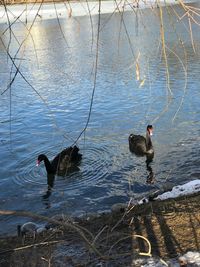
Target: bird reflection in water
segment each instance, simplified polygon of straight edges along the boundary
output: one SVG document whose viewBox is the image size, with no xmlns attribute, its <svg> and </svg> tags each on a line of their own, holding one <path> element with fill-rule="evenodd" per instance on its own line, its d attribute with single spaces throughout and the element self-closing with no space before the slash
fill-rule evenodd
<svg viewBox="0 0 200 267">
<path fill-rule="evenodd" d="M 54 184 L 55 179 L 55 175 L 51 174 L 47 174 L 47 190 L 45 194 L 44 193 L 43 198 L 44 200 L 50 197 L 50 195 L 51 195 Z"/>
<path fill-rule="evenodd" d="M 155 176 L 152 168 L 150 165 L 153 160 L 153 156 L 152 158 L 147 157 L 146 162 L 146 168 L 148 172 L 147 178 L 146 181 L 147 184 L 154 184 L 155 180 Z"/>
<path fill-rule="evenodd" d="M 55 177 L 55 175 L 53 174 L 47 174 L 47 189 L 45 193 L 42 197 L 42 199 L 47 209 L 51 207 L 51 205 L 49 199 L 52 193 L 54 185 Z M 68 168 L 65 173 L 66 174 L 62 176 L 65 177 L 69 174 L 73 172 L 77 172 L 81 170 L 80 169 L 78 165 L 76 164 L 71 164 Z"/>
</svg>

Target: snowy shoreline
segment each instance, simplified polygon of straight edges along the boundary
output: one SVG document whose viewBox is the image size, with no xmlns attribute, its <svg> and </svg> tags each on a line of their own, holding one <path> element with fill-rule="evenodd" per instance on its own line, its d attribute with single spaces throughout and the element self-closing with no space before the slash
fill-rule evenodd
<svg viewBox="0 0 200 267">
<path fill-rule="evenodd" d="M 184 196 L 189 196 L 194 195 L 200 192 L 200 180 L 196 179 L 188 182 L 182 185 L 178 185 L 171 188 L 172 189 L 164 192 L 156 192 L 153 197 L 151 194 L 149 197 L 147 197 L 143 198 L 135 203 L 135 202 L 132 204 L 136 204 L 140 205 L 146 203 L 147 203 L 150 201 L 161 201 L 171 199 L 175 199 Z"/>
<path fill-rule="evenodd" d="M 32 21 L 36 16 L 36 21 L 39 21 L 47 19 L 62 18 L 67 18 L 80 16 L 97 15 L 99 12 L 99 1 L 92 1 L 90 2 L 67 2 L 61 3 L 25 4 L 15 4 L 6 6 L 7 14 L 6 14 L 4 6 L 0 6 L 0 23 L 10 23 L 15 21 L 18 22 L 27 22 Z M 136 1 L 125 0 L 121 1 L 101 1 L 100 12 L 102 14 L 136 10 L 138 9 Z M 145 0 L 143 1 L 139 0 L 139 9 L 148 8 L 153 8 L 157 7 L 157 0 Z M 159 6 L 174 5 L 180 2 L 177 0 L 160 0 Z M 187 0 L 182 2 L 186 3 L 194 3 L 198 0 Z"/>
</svg>

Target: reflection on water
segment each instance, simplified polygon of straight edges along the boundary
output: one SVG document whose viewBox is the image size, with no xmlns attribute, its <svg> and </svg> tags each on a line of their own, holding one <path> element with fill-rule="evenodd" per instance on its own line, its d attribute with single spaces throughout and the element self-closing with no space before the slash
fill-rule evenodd
<svg viewBox="0 0 200 267">
<path fill-rule="evenodd" d="M 53 189 L 55 179 L 55 175 L 53 174 L 47 174 L 47 190 L 45 194 L 44 193 L 43 198 L 44 200 L 49 198 Z"/>
<path fill-rule="evenodd" d="M 101 15 L 101 27 L 99 43 L 97 80 L 91 117 L 87 130 L 78 142 L 83 158 L 78 171 L 69 173 L 66 177 L 55 176 L 46 176 L 45 168 L 36 168 L 35 162 L 39 154 L 44 153 L 51 159 L 65 147 L 72 145 L 84 127 L 87 120 L 94 83 L 94 64 L 96 57 L 95 43 L 89 18 L 84 17 L 61 20 L 60 23 L 65 39 L 56 20 L 35 23 L 22 49 L 16 54 L 19 44 L 27 35 L 27 30 L 19 23 L 12 26 L 16 36 L 9 42 L 9 33 L 3 35 L 2 39 L 9 47 L 10 54 L 16 57 L 15 63 L 20 66 L 20 70 L 32 87 L 18 74 L 10 90 L 6 91 L 0 98 L 0 138 L 1 146 L 0 155 L 1 159 L 0 182 L 1 187 L 0 204 L 2 209 L 13 209 L 28 210 L 49 216 L 61 212 L 77 215 L 87 212 L 108 210 L 114 203 L 128 201 L 131 197 L 138 199 L 163 186 L 168 182 L 178 184 L 194 179 L 200 178 L 199 163 L 200 100 L 199 87 L 199 66 L 200 52 L 199 27 L 192 25 L 195 48 L 195 54 L 186 28 L 188 24 L 186 16 L 182 17 L 183 11 L 177 7 L 163 10 L 165 30 L 166 48 L 170 81 L 170 89 L 173 94 L 169 98 L 169 91 L 166 85 L 166 73 L 165 62 L 162 56 L 160 42 L 160 29 L 159 10 L 145 10 L 123 14 L 123 21 L 121 15 Z M 153 124 L 155 128 L 153 140 L 155 155 L 153 161 L 146 161 L 130 153 L 127 140 L 130 133 L 135 132 L 143 133 L 146 124 Z M 3 92 L 12 79 L 14 70 L 1 43 L 0 48 L 0 87 Z M 2 225 L 0 233 L 6 232 L 10 229 L 16 229 L 16 218 L 1 217 Z M 136 80 L 135 69 L 136 60 L 140 69 L 139 81 Z M 92 20 L 95 34 L 98 21 L 98 16 L 93 16 Z M 1 25 L 1 33 L 7 26 Z M 182 19 L 177 21 L 176 12 Z M 22 222 L 25 218 L 18 218 Z"/>
<path fill-rule="evenodd" d="M 150 165 L 153 160 L 151 159 L 147 159 L 146 162 L 146 168 L 148 172 L 146 183 L 147 181 L 147 184 L 153 184 L 155 181 L 155 176 L 152 168 L 151 165 Z"/>
</svg>

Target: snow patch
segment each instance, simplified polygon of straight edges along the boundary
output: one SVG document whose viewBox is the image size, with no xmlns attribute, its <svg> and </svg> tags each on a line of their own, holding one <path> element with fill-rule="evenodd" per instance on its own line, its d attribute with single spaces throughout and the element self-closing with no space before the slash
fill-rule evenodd
<svg viewBox="0 0 200 267">
<path fill-rule="evenodd" d="M 166 261 L 162 261 L 162 259 L 154 258 L 156 257 L 144 258 L 139 258 L 133 261 L 133 265 L 136 267 L 162 267 L 166 266 L 171 267 L 176 267 L 185 266 L 180 264 L 183 263 L 181 264 L 185 263 L 187 267 L 199 267 L 200 265 L 200 254 L 199 252 L 195 252 L 189 251 L 187 253 L 183 255 L 176 259 L 171 259 Z"/>
<path fill-rule="evenodd" d="M 148 197 L 145 197 L 137 201 L 135 200 L 134 199 L 131 203 L 134 205 L 139 205 L 147 203 L 151 201 L 162 200 L 170 199 L 172 198 L 176 198 L 182 196 L 191 195 L 200 192 L 200 180 L 194 180 L 192 181 L 191 181 L 182 185 L 178 185 L 174 187 L 170 190 L 166 192 L 162 193 L 158 191 Z"/>
<path fill-rule="evenodd" d="M 200 192 L 200 180 L 194 180 L 185 184 L 176 186 L 172 188 L 172 191 L 163 193 L 163 194 L 159 195 L 154 199 L 156 200 L 164 200 L 172 198 L 176 198 L 181 196 L 190 195 L 195 193 Z"/>
</svg>

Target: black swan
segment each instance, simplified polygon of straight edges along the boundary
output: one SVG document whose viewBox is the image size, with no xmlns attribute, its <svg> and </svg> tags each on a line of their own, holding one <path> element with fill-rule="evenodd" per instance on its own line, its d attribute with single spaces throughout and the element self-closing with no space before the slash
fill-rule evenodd
<svg viewBox="0 0 200 267">
<path fill-rule="evenodd" d="M 146 131 L 146 138 L 140 135 L 138 135 L 130 134 L 129 139 L 129 147 L 130 151 L 134 153 L 139 156 L 145 156 L 145 155 L 149 158 L 153 158 L 154 154 L 154 151 L 151 139 L 151 137 L 153 133 L 153 127 L 152 125 L 148 125 Z"/>
<path fill-rule="evenodd" d="M 52 174 L 65 175 L 69 168 L 70 169 L 75 164 L 76 164 L 81 160 L 82 156 L 83 155 L 79 153 L 79 148 L 75 145 L 76 146 L 66 148 L 62 151 L 50 162 L 46 155 L 45 154 L 41 154 L 38 156 L 37 165 L 38 166 L 43 160 L 48 174 Z"/>
</svg>

